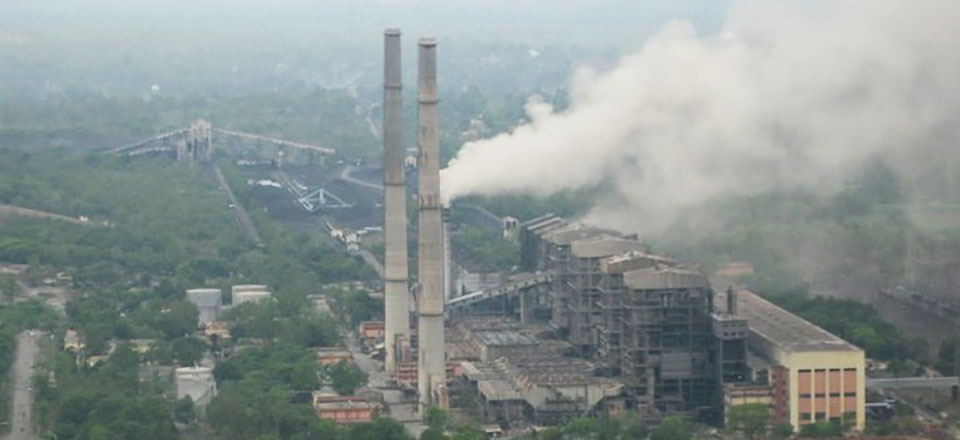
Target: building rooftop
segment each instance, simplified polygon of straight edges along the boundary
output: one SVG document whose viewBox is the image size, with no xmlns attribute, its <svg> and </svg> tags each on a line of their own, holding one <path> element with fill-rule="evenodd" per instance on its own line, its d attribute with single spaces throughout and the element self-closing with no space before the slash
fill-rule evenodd
<svg viewBox="0 0 960 440">
<path fill-rule="evenodd" d="M 649 268 L 635 270 L 624 273 L 623 277 L 625 286 L 632 289 L 643 290 L 675 289 L 682 288 L 701 288 L 708 287 L 709 284 L 706 276 L 697 271 L 686 269 L 671 267 L 666 268 Z"/>
<path fill-rule="evenodd" d="M 518 346 L 537 345 L 540 340 L 529 333 L 524 331 L 508 330 L 482 330 L 473 332 L 474 337 L 478 339 L 484 344 L 488 346 Z"/>
<path fill-rule="evenodd" d="M 623 273 L 628 271 L 651 267 L 664 266 L 677 266 L 678 262 L 671 258 L 664 256 L 647 253 L 643 251 L 631 251 L 618 255 L 614 255 L 600 261 L 599 266 L 601 270 L 606 273 Z"/>
<path fill-rule="evenodd" d="M 602 236 L 583 240 L 578 240 L 571 243 L 571 253 L 575 256 L 581 258 L 593 258 L 606 257 L 629 252 L 642 252 L 647 249 L 641 242 L 631 239 L 619 237 Z"/>
<path fill-rule="evenodd" d="M 769 341 L 783 350 L 791 352 L 814 351 L 860 351 L 861 349 L 815 325 L 762 298 L 756 294 L 742 287 L 734 287 L 737 297 L 737 316 L 746 317 L 751 332 Z M 716 304 L 726 304 L 726 293 L 723 289 L 716 292 Z"/>
</svg>

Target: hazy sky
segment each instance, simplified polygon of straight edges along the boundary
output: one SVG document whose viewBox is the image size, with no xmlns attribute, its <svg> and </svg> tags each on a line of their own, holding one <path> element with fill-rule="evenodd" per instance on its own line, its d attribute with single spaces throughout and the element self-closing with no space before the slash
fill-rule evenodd
<svg viewBox="0 0 960 440">
<path fill-rule="evenodd" d="M 439 37 L 456 37 L 481 41 L 506 40 L 537 43 L 549 41 L 620 47 L 636 47 L 669 19 L 686 19 L 704 27 L 716 26 L 721 22 L 726 2 L 719 0 L 600 0 L 306 0 L 45 0 L 41 1 L 0 1 L 0 26 L 7 28 L 31 28 L 53 24 L 102 28 L 136 26 L 205 26 L 228 27 L 263 26 L 270 27 L 290 25 L 307 26 L 316 30 L 318 36 L 334 36 L 379 42 L 379 36 L 370 32 L 390 26 L 400 26 L 409 34 L 433 34 Z"/>
</svg>

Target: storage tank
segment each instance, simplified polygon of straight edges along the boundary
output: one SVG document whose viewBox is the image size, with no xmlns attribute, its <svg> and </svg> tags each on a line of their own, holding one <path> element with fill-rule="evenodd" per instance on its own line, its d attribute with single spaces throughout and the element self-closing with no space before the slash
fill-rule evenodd
<svg viewBox="0 0 960 440">
<path fill-rule="evenodd" d="M 197 289 L 190 289 L 186 291 L 187 300 L 195 305 L 199 309 L 198 326 L 203 326 L 216 320 L 220 314 L 222 306 L 220 289 L 203 288 Z"/>
<path fill-rule="evenodd" d="M 216 394 L 216 384 L 212 372 L 212 368 L 206 367 L 195 366 L 193 367 L 183 367 L 175 369 L 177 398 L 180 399 L 189 395 L 196 406 L 206 406 Z"/>
<path fill-rule="evenodd" d="M 262 291 L 245 291 L 235 292 L 233 295 L 233 306 L 235 307 L 248 302 L 258 302 L 270 299 L 272 292 L 260 290 Z"/>
</svg>

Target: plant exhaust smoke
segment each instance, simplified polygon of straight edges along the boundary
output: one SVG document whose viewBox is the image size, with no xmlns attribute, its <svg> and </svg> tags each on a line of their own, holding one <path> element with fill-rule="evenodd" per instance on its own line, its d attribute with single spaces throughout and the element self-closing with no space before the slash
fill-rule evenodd
<svg viewBox="0 0 960 440">
<path fill-rule="evenodd" d="M 960 3 L 953 1 L 852 0 L 801 2 L 749 0 L 731 4 L 724 32 L 703 38 L 688 22 L 670 22 L 637 53 L 625 57 L 607 73 L 581 68 L 572 79 L 569 108 L 558 112 L 535 96 L 526 105 L 529 122 L 492 138 L 465 144 L 441 175 L 443 196 L 451 200 L 462 196 L 525 193 L 543 196 L 609 181 L 614 190 L 587 215 L 590 222 L 646 233 L 668 225 L 681 210 L 724 196 L 754 194 L 777 188 L 834 188 L 846 170 L 868 157 L 879 153 L 909 155 L 913 148 L 933 142 L 955 142 L 960 104 Z"/>
</svg>

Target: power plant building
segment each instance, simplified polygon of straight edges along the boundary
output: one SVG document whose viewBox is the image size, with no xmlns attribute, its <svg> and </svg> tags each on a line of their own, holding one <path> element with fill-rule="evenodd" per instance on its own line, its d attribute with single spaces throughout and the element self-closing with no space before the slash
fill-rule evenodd
<svg viewBox="0 0 960 440">
<path fill-rule="evenodd" d="M 511 220 L 508 235 L 520 241 L 520 267 L 523 272 L 504 277 L 501 285 L 471 292 L 450 291 L 449 241 L 445 229 L 439 182 L 436 44 L 430 37 L 419 40 L 418 81 L 418 227 L 417 326 L 414 333 L 409 327 L 404 162 L 401 142 L 399 30 L 385 31 L 384 128 L 385 168 L 385 322 L 386 368 L 401 384 L 417 383 L 419 408 L 448 405 L 448 386 L 469 387 L 484 420 L 508 428 L 561 424 L 583 416 L 635 411 L 652 422 L 672 413 L 722 425 L 730 407 L 747 402 L 768 402 L 775 423 L 790 423 L 797 430 L 809 422 L 842 420 L 864 429 L 865 361 L 864 351 L 720 277 L 711 280 L 696 267 L 653 253 L 634 235 L 567 221 L 551 214 L 520 223 Z M 403 347 L 417 347 L 415 362 Z"/>
<path fill-rule="evenodd" d="M 864 351 L 731 283 L 728 292 L 715 292 L 712 284 L 723 284 L 721 278 L 713 282 L 696 268 L 650 252 L 636 236 L 569 222 L 555 216 L 545 216 L 520 224 L 521 266 L 534 273 L 522 287 L 494 289 L 450 300 L 458 316 L 450 328 L 450 357 L 462 361 L 463 384 L 476 389 L 486 422 L 512 427 L 562 423 L 583 415 L 635 410 L 652 421 L 667 414 L 680 414 L 722 425 L 727 407 L 746 402 L 768 402 L 775 421 L 791 423 L 795 428 L 821 420 L 846 420 L 861 430 L 864 425 Z M 489 315 L 500 306 L 500 319 Z M 469 318 L 471 311 L 487 316 Z M 568 394 L 579 386 L 579 394 Z"/>
</svg>

